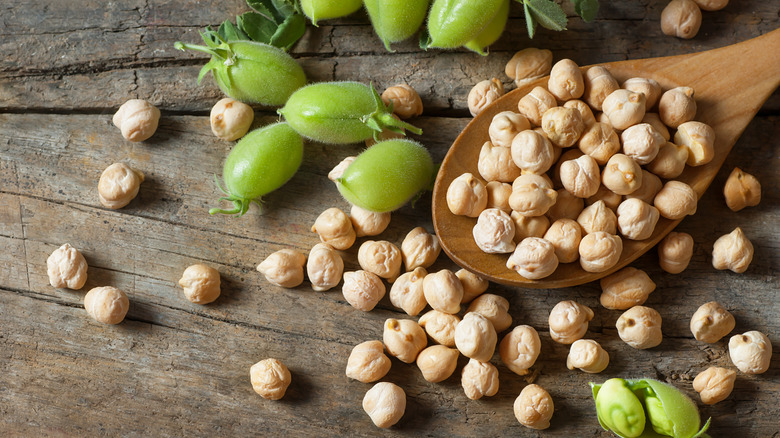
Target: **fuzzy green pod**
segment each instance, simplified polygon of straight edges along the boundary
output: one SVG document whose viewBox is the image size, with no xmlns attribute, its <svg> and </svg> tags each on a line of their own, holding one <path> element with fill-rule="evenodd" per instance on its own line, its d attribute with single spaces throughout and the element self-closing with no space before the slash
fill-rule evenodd
<svg viewBox="0 0 780 438">
<path fill-rule="evenodd" d="M 487 47 L 497 41 L 503 33 L 508 20 L 510 7 L 510 0 L 505 0 L 498 12 L 484 30 L 475 38 L 463 45 L 467 48 L 483 56 L 487 55 Z"/>
<path fill-rule="evenodd" d="M 377 34 L 384 43 L 387 50 L 391 51 L 390 44 L 402 41 L 414 35 L 423 23 L 429 6 L 429 0 L 364 0 L 364 4 L 374 29 Z"/>
<path fill-rule="evenodd" d="M 312 22 L 316 27 L 318 20 L 324 20 L 343 17 L 351 14 L 359 10 L 362 5 L 362 0 L 300 0 L 301 8 L 303 12 Z"/>
<path fill-rule="evenodd" d="M 388 212 L 398 209 L 416 195 L 430 186 L 435 175 L 435 167 L 428 151 L 424 146 L 414 141 L 405 139 L 393 139 L 377 143 L 364 151 L 353 161 L 336 181 L 340 193 L 352 204 L 367 210 L 377 212 Z"/>
<path fill-rule="evenodd" d="M 428 32 L 430 36 L 430 42 L 429 47 L 448 48 L 454 48 L 462 46 L 480 35 L 497 14 L 507 0 L 434 0 L 428 19 Z"/>
</svg>

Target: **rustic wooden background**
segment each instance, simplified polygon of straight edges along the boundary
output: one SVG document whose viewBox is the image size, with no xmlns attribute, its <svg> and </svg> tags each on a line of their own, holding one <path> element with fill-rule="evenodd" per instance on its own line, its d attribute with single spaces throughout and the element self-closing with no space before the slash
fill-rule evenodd
<svg viewBox="0 0 780 438">
<path fill-rule="evenodd" d="M 647 271 L 659 286 L 647 302 L 663 315 L 664 342 L 657 348 L 638 352 L 620 341 L 613 325 L 621 312 L 600 308 L 598 284 L 555 290 L 524 290 L 492 285 L 490 292 L 509 298 L 514 324 L 531 324 L 541 333 L 543 349 L 529 380 L 512 374 L 494 357 L 502 379 L 498 395 L 473 402 L 464 397 L 457 374 L 440 384 L 425 383 L 416 367 L 395 360 L 386 379 L 402 386 L 409 397 L 405 417 L 388 432 L 376 429 L 360 407 L 367 385 L 344 377 L 346 358 L 356 343 L 380 338 L 384 319 L 404 316 L 384 299 L 374 311 L 365 314 L 348 306 L 338 289 L 318 294 L 305 284 L 291 291 L 271 286 L 253 268 L 271 252 L 285 247 L 308 251 L 319 239 L 309 230 L 318 213 L 332 206 L 348 208 L 325 174 L 345 156 L 359 153 L 361 145 L 337 146 L 308 143 L 302 168 L 286 186 L 266 198 L 264 216 L 254 208 L 241 219 L 207 215 L 219 195 L 212 179 L 232 145 L 211 135 L 207 113 L 221 95 L 209 77 L 201 87 L 194 84 L 204 56 L 174 50 L 173 41 L 199 42 L 197 31 L 248 10 L 243 1 L 101 0 L 21 0 L 0 4 L 0 264 L 0 436 L 180 436 L 311 435 L 504 436 L 610 436 L 598 426 L 587 381 L 646 376 L 670 382 L 698 400 L 690 385 L 694 376 L 710 365 L 731 367 L 725 340 L 713 345 L 696 342 L 688 329 L 689 317 L 704 301 L 719 300 L 737 317 L 736 332 L 759 329 L 771 337 L 775 352 L 769 372 L 758 376 L 739 374 L 733 394 L 717 406 L 700 406 L 703 418 L 713 417 L 712 436 L 777 437 L 780 432 L 780 316 L 778 268 L 780 245 L 780 152 L 780 96 L 775 93 L 747 129 L 697 210 L 678 227 L 692 234 L 697 244 L 690 268 L 681 275 L 663 274 L 652 251 L 633 264 Z M 552 49 L 556 60 L 568 57 L 581 64 L 694 52 L 738 42 L 776 29 L 780 23 L 776 1 L 735 0 L 720 12 L 705 12 L 700 34 L 689 42 L 663 36 L 658 22 L 665 0 L 602 1 L 597 21 L 587 25 L 572 15 L 567 33 L 541 31 L 529 42 L 517 3 L 506 33 L 486 58 L 462 51 L 419 51 L 413 42 L 398 44 L 396 53 L 386 53 L 363 13 L 310 28 L 293 51 L 312 81 L 339 80 L 374 81 L 379 88 L 406 81 L 421 93 L 426 114 L 414 121 L 425 131 L 421 138 L 438 161 L 469 119 L 465 98 L 473 83 L 495 76 L 510 84 L 502 69 L 515 50 L 530 46 Z M 608 369 L 597 376 L 566 370 L 568 347 L 552 342 L 546 329 L 549 309 L 566 298 L 591 306 L 597 313 L 586 336 L 600 342 L 612 356 Z M 110 211 L 100 207 L 95 186 L 102 170 L 116 160 L 128 163 L 147 174 L 138 198 L 122 210 Z M 151 140 L 136 145 L 124 141 L 109 119 L 118 106 L 129 98 L 147 98 L 164 111 L 159 130 Z M 65 241 L 82 250 L 90 266 L 88 283 L 82 291 L 58 290 L 47 284 L 46 257 Z M 512 414 L 512 401 L 531 378 L 550 391 L 556 406 L 551 428 L 542 433 L 521 427 Z M 741 275 L 713 270 L 709 261 L 713 241 L 740 225 L 757 248 L 751 268 Z M 84 292 L 98 285 L 115 285 L 128 293 L 132 306 L 123 324 L 109 327 L 92 321 L 81 306 Z M 254 394 L 248 379 L 249 366 L 266 357 L 278 357 L 290 367 L 294 380 L 284 400 L 271 403 Z M 188 303 L 176 283 L 185 267 L 197 261 L 216 267 L 222 275 L 222 297 L 208 307 Z M 764 187 L 762 204 L 736 213 L 727 210 L 720 191 L 734 165 L 758 177 Z M 382 238 L 399 244 L 411 227 L 422 225 L 432 230 L 429 198 L 397 212 Z M 257 108 L 256 127 L 277 120 L 273 110 Z M 357 245 L 345 253 L 347 269 L 356 269 Z M 456 268 L 443 254 L 433 269 Z"/>
</svg>

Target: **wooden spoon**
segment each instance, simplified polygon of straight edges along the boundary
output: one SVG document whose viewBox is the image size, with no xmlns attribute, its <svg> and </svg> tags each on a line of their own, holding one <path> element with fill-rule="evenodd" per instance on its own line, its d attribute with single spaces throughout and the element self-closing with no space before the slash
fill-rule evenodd
<svg viewBox="0 0 780 438">
<path fill-rule="evenodd" d="M 667 57 L 623 61 L 603 64 L 620 83 L 632 77 L 654 78 L 665 90 L 678 86 L 689 86 L 694 89 L 698 110 L 695 120 L 709 124 L 716 132 L 714 160 L 704 166 L 686 168 L 678 179 L 690 185 L 700 198 L 710 184 L 738 138 L 766 100 L 780 83 L 780 28 L 762 36 L 738 44 L 699 53 Z M 541 280 L 528 280 L 505 266 L 509 254 L 486 254 L 476 246 L 471 233 L 477 219 L 451 214 L 446 201 L 446 192 L 451 182 L 463 173 L 469 172 L 479 177 L 477 166 L 479 153 L 484 142 L 489 141 L 488 128 L 494 115 L 502 111 L 517 111 L 518 100 L 537 86 L 546 86 L 549 78 L 541 78 L 510 92 L 486 108 L 468 124 L 452 145 L 441 166 L 434 186 L 432 206 L 434 227 L 443 249 L 455 263 L 487 279 L 501 284 L 534 288 L 558 288 L 582 284 L 599 279 L 627 265 L 654 246 L 680 222 L 661 218 L 650 238 L 640 241 L 634 241 L 623 238 L 624 249 L 618 263 L 606 272 L 594 273 L 584 271 L 578 262 L 561 264 L 553 274 Z"/>
</svg>

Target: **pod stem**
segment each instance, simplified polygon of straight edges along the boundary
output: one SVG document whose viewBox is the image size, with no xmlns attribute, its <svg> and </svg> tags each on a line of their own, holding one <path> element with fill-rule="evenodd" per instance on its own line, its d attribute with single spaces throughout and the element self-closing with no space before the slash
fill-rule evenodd
<svg viewBox="0 0 780 438">
<path fill-rule="evenodd" d="M 200 84 L 203 77 L 211 70 L 218 82 L 222 84 L 230 91 L 231 85 L 231 81 L 230 77 L 227 73 L 227 69 L 235 63 L 235 55 L 230 47 L 229 43 L 222 39 L 217 32 L 209 29 L 200 34 L 206 45 L 189 44 L 178 41 L 173 44 L 175 48 L 182 51 L 189 50 L 193 50 L 206 53 L 212 56 L 211 60 L 203 66 L 199 73 L 197 83 Z"/>
<path fill-rule="evenodd" d="M 209 209 L 209 214 L 212 215 L 216 214 L 237 215 L 237 217 L 243 216 L 248 210 L 251 202 L 244 199 L 240 199 L 229 197 L 223 197 L 219 200 L 227 200 L 233 202 L 234 208 L 226 210 L 219 208 L 213 208 Z"/>
<path fill-rule="evenodd" d="M 371 82 L 370 88 L 376 104 L 376 110 L 372 113 L 362 117 L 361 122 L 375 131 L 373 135 L 376 141 L 380 141 L 379 136 L 383 130 L 387 129 L 393 132 L 405 135 L 404 129 L 418 135 L 422 134 L 422 130 L 393 116 L 392 109 L 392 100 L 388 106 L 383 101 Z"/>
</svg>

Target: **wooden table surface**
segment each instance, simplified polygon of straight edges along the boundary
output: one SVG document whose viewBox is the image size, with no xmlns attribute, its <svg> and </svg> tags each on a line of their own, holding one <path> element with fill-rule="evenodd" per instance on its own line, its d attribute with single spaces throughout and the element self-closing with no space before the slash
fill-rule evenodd
<svg viewBox="0 0 780 438">
<path fill-rule="evenodd" d="M 373 435 L 609 437 L 597 424 L 588 382 L 615 377 L 653 377 L 671 383 L 699 401 L 690 382 L 710 364 L 732 368 L 725 339 L 709 345 L 695 341 L 687 325 L 697 306 L 715 299 L 736 315 L 736 333 L 757 329 L 768 334 L 775 349 L 769 372 L 756 376 L 739 373 L 732 396 L 713 407 L 699 404 L 703 418 L 712 417 L 711 436 L 780 437 L 780 305 L 778 301 L 780 150 L 780 95 L 774 94 L 746 130 L 694 214 L 677 228 L 693 235 L 696 245 L 690 268 L 678 276 L 662 272 L 653 250 L 635 262 L 659 285 L 646 303 L 662 313 L 664 339 L 660 347 L 638 351 L 619 340 L 614 324 L 621 312 L 600 307 L 598 283 L 556 290 L 530 290 L 492 285 L 489 291 L 508 298 L 514 325 L 529 324 L 540 332 L 543 350 L 529 378 L 514 375 L 494 356 L 501 377 L 498 395 L 473 402 L 465 397 L 458 378 L 464 358 L 453 376 L 439 385 L 425 382 L 416 367 L 394 360 L 386 379 L 403 387 L 408 397 L 405 417 L 387 432 L 375 428 L 360 406 L 369 386 L 345 377 L 346 358 L 356 343 L 381 338 L 383 320 L 405 316 L 385 299 L 369 314 L 349 307 L 338 289 L 314 293 L 307 283 L 290 290 L 272 286 L 254 269 L 269 253 L 286 247 L 306 252 L 319 240 L 309 229 L 320 212 L 330 207 L 349 208 L 325 175 L 341 158 L 358 153 L 363 146 L 306 143 L 303 166 L 288 184 L 266 197 L 263 216 L 254 207 L 242 219 L 207 215 L 219 196 L 213 180 L 232 144 L 218 140 L 209 130 L 208 111 L 221 95 L 209 76 L 200 87 L 195 83 L 204 55 L 175 51 L 173 41 L 199 42 L 198 31 L 249 9 L 242 1 L 99 0 L 18 0 L 0 6 L 0 258 L 0 436 L 366 436 Z M 496 76 L 510 86 L 503 66 L 515 51 L 530 46 L 552 49 L 556 60 L 567 57 L 580 64 L 687 53 L 732 44 L 778 28 L 778 2 L 754 0 L 733 1 L 722 11 L 706 12 L 698 37 L 684 41 L 661 34 L 659 20 L 665 0 L 602 1 L 597 21 L 587 24 L 572 15 L 568 32 L 541 31 L 529 42 L 519 4 L 513 4 L 508 30 L 486 58 L 462 50 L 421 52 L 412 41 L 396 45 L 395 53 L 386 53 L 363 13 L 310 28 L 292 52 L 312 81 L 341 80 L 373 81 L 380 89 L 405 81 L 421 93 L 426 113 L 413 121 L 425 131 L 419 138 L 438 161 L 469 120 L 466 95 L 475 82 Z M 547 324 L 548 312 L 559 300 L 574 299 L 596 311 L 586 336 L 600 342 L 610 354 L 610 366 L 595 376 L 565 369 L 568 347 L 551 341 Z M 113 212 L 100 206 L 95 188 L 102 169 L 120 160 L 147 174 L 138 197 L 127 207 Z M 115 109 L 129 98 L 146 98 L 163 110 L 159 130 L 149 141 L 135 144 L 124 141 L 110 120 Z M 89 264 L 89 279 L 81 292 L 50 287 L 46 272 L 46 257 L 66 241 L 82 250 Z M 522 388 L 532 380 L 548 389 L 556 404 L 551 428 L 541 432 L 524 428 L 513 418 L 512 403 Z M 755 246 L 755 260 L 745 274 L 717 271 L 711 267 L 712 242 L 740 225 Z M 85 291 L 100 285 L 115 285 L 128 293 L 132 305 L 124 323 L 112 327 L 94 322 L 82 308 Z M 222 296 L 205 307 L 187 302 L 176 283 L 185 267 L 198 261 L 216 267 L 222 275 Z M 249 381 L 249 366 L 270 356 L 288 364 L 294 381 L 282 401 L 267 401 L 254 394 Z M 735 213 L 727 209 L 720 190 L 735 165 L 756 176 L 764 186 L 761 205 Z M 430 198 L 397 211 L 383 239 L 399 244 L 410 229 L 421 225 L 431 231 Z M 257 108 L 255 127 L 277 120 L 273 109 Z M 357 269 L 357 245 L 343 254 L 348 271 Z M 442 254 L 431 270 L 457 267 Z"/>
</svg>

